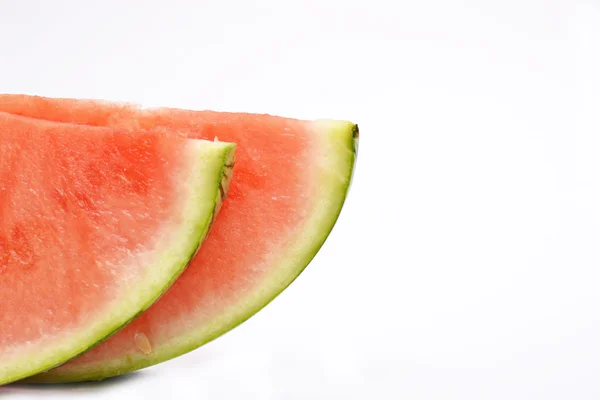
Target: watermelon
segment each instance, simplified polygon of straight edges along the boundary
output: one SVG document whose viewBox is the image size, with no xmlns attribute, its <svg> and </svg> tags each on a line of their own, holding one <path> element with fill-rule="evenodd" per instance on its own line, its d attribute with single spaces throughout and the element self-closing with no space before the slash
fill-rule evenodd
<svg viewBox="0 0 600 400">
<path fill-rule="evenodd" d="M 264 307 L 292 282 L 309 263 L 326 240 L 340 213 L 352 180 L 358 144 L 358 127 L 351 122 L 328 120 L 307 121 L 259 114 L 195 111 L 170 108 L 142 108 L 134 104 L 82 99 L 62 99 L 16 95 L 2 95 L 0 99 L 0 111 L 48 120 L 132 130 L 140 129 L 179 132 L 191 138 L 237 142 L 235 176 L 230 186 L 230 193 L 201 249 L 183 274 L 165 295 L 147 311 L 116 335 L 80 357 L 60 367 L 32 378 L 36 382 L 66 382 L 104 379 L 156 364 L 193 350 L 237 326 Z"/>
<path fill-rule="evenodd" d="M 232 164 L 235 146 L 231 144 L 172 137 L 156 132 L 125 132 L 114 128 L 77 125 L 31 119 L 0 112 L 0 295 L 0 385 L 50 369 L 82 353 L 115 332 L 151 305 L 177 278 L 194 255 L 207 233 L 219 200 L 230 176 L 226 166 Z"/>
</svg>

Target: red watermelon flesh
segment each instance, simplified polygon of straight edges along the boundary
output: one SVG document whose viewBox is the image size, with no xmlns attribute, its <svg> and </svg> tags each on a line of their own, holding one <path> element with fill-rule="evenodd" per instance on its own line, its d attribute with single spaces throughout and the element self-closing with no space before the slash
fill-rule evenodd
<svg viewBox="0 0 600 400">
<path fill-rule="evenodd" d="M 137 132 L 124 133 L 114 128 L 64 124 L 0 113 L 0 385 L 46 370 L 80 354 L 120 328 L 145 309 L 165 291 L 188 263 L 206 234 L 220 196 L 220 187 L 225 164 L 231 162 L 234 146 L 230 144 L 169 137 L 159 133 Z"/>
<path fill-rule="evenodd" d="M 156 364 L 194 349 L 235 327 L 261 309 L 297 277 L 322 245 L 337 219 L 350 184 L 355 163 L 358 132 L 356 125 L 343 121 L 306 121 L 266 115 L 173 109 L 143 109 L 135 105 L 92 100 L 60 99 L 15 95 L 0 96 L 0 110 L 41 119 L 124 129 L 170 130 L 195 138 L 233 142 L 237 144 L 235 174 L 228 197 L 201 249 L 188 268 L 161 300 L 118 334 L 77 359 L 35 378 L 38 382 L 76 381 L 106 378 Z"/>
</svg>

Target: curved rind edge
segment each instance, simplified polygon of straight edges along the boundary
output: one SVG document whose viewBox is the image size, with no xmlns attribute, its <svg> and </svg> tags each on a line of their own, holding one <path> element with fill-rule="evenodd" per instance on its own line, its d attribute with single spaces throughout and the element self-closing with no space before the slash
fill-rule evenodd
<svg viewBox="0 0 600 400">
<path fill-rule="evenodd" d="M 236 145 L 232 143 L 222 142 L 205 146 L 206 141 L 193 139 L 206 156 L 193 166 L 194 170 L 191 174 L 189 181 L 192 186 L 192 197 L 183 208 L 184 221 L 188 221 L 182 229 L 185 233 L 176 235 L 175 242 L 180 246 L 182 236 L 186 238 L 186 255 L 182 255 L 181 259 L 174 262 L 169 278 L 155 294 L 146 299 L 142 308 L 134 315 L 127 318 L 124 323 L 114 324 L 116 328 L 107 329 L 108 334 L 97 335 L 102 338 L 78 352 L 73 357 L 47 366 L 32 374 L 0 382 L 1 385 L 19 380 L 25 383 L 45 383 L 82 381 L 82 379 L 62 379 L 54 368 L 58 367 L 105 341 L 113 335 L 117 333 L 154 304 L 171 286 L 181 274 L 195 255 L 206 237 L 219 210 L 223 199 L 223 194 L 227 193 L 232 172 L 228 166 L 235 160 L 235 153 Z M 155 280 L 154 274 L 149 274 L 147 280 Z M 169 253 L 170 246 L 166 246 L 165 253 Z M 130 291 L 136 293 L 135 289 Z M 197 221 L 196 225 L 192 221 Z"/>
<path fill-rule="evenodd" d="M 327 192 L 319 195 L 311 217 L 297 235 L 297 242 L 304 244 L 294 258 L 286 253 L 281 255 L 279 263 L 288 264 L 290 257 L 297 260 L 291 268 L 282 267 L 272 268 L 281 274 L 268 278 L 248 296 L 236 302 L 232 307 L 234 311 L 202 326 L 199 331 L 192 332 L 186 337 L 168 348 L 154 349 L 151 355 L 142 355 L 136 361 L 130 358 L 126 361 L 119 359 L 110 364 L 106 363 L 75 371 L 49 372 L 29 380 L 34 383 L 62 383 L 90 381 L 98 381 L 132 372 L 164 362 L 195 350 L 234 329 L 266 307 L 297 279 L 317 254 L 333 229 L 339 217 L 353 181 L 358 156 L 359 126 L 348 121 L 318 120 L 313 122 L 315 134 L 319 136 L 319 149 L 323 154 L 322 158 L 327 165 L 323 165 L 318 176 L 320 187 Z M 329 200 L 325 207 L 323 200 Z M 241 304 L 246 307 L 234 307 Z"/>
</svg>

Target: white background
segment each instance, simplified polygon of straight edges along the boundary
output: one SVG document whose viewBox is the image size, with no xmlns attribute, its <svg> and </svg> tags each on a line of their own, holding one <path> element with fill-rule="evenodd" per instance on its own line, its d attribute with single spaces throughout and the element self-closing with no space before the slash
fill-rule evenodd
<svg viewBox="0 0 600 400">
<path fill-rule="evenodd" d="M 300 279 L 256 317 L 211 344 L 178 359 L 123 378 L 102 383 L 55 386 L 11 385 L 0 389 L 0 399 L 56 398 L 61 399 L 463 399 L 598 399 L 600 395 L 600 2 L 593 0 L 416 1 L 384 0 L 156 1 L 0 0 L 0 91 L 55 96 L 90 97 L 202 109 L 263 112 L 303 118 L 329 117 L 353 120 L 362 128 L 359 158 L 353 187 L 339 222 L 321 252 Z"/>
</svg>

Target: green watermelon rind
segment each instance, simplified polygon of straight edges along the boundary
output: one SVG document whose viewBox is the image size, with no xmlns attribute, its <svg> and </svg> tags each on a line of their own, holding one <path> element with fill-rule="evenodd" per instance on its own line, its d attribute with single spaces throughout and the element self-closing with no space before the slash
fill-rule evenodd
<svg viewBox="0 0 600 400">
<path fill-rule="evenodd" d="M 94 323 L 94 327 L 87 327 L 59 345 L 48 348 L 33 349 L 30 354 L 20 355 L 19 359 L 4 371 L 0 370 L 0 385 L 8 383 L 50 370 L 69 361 L 110 337 L 146 310 L 165 293 L 185 269 L 198 250 L 206 235 L 222 200 L 221 195 L 229 183 L 226 166 L 234 160 L 236 144 L 224 142 L 213 143 L 202 140 L 190 140 L 190 153 L 199 160 L 191 166 L 186 185 L 189 195 L 182 205 L 182 221 L 177 232 L 170 234 L 171 240 L 165 240 L 164 244 L 158 244 L 156 261 L 144 270 L 149 272 L 138 282 L 137 287 L 131 287 L 102 314 L 102 318 Z"/>
<path fill-rule="evenodd" d="M 319 120 L 314 122 L 314 133 L 319 136 L 320 141 L 318 151 L 322 152 L 317 162 L 321 163 L 316 179 L 320 191 L 314 200 L 311 216 L 293 240 L 297 247 L 283 251 L 273 263 L 274 267 L 267 268 L 274 272 L 259 285 L 253 288 L 251 293 L 230 305 L 227 312 L 189 333 L 184 338 L 152 350 L 150 355 L 138 353 L 110 361 L 91 365 L 76 365 L 73 371 L 61 369 L 51 371 L 34 377 L 32 381 L 39 383 L 51 383 L 97 381 L 131 372 L 164 362 L 194 350 L 210 342 L 237 327 L 268 305 L 300 275 L 313 259 L 324 244 L 338 219 L 353 180 L 358 151 L 359 133 L 358 126 L 348 121 Z"/>
</svg>

